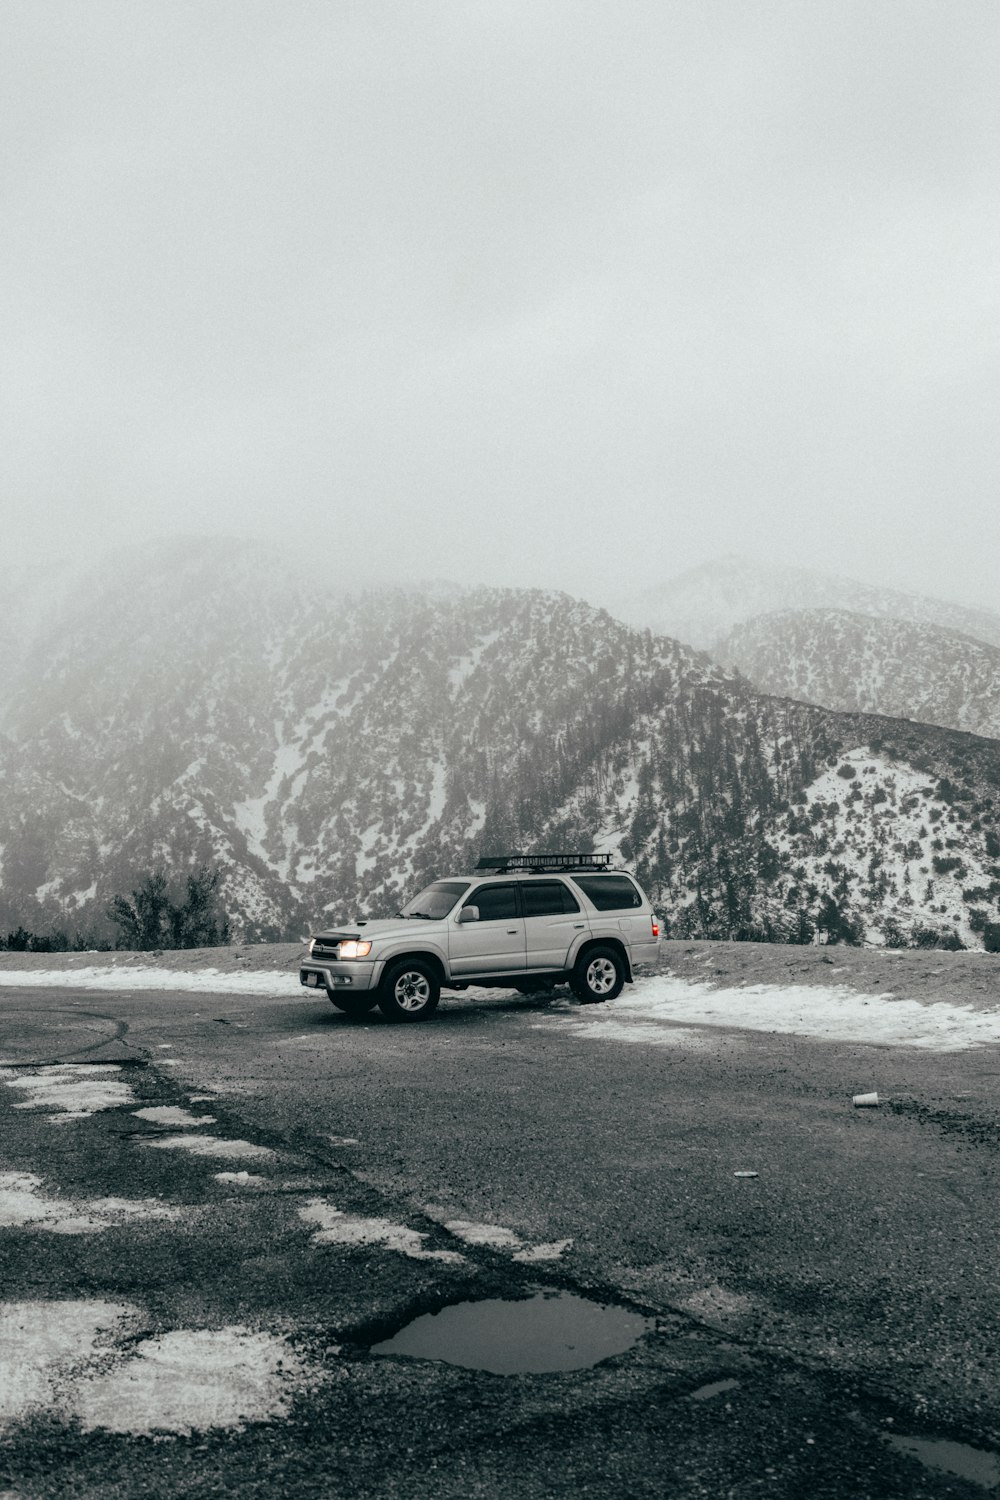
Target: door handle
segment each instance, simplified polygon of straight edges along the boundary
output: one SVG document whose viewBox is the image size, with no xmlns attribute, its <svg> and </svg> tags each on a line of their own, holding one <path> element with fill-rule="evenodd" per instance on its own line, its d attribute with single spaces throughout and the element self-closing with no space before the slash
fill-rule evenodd
<svg viewBox="0 0 1000 1500">
<path fill-rule="evenodd" d="M 508 935 L 517 935 L 521 929 L 515 928 L 513 929 L 507 929 Z"/>
<path fill-rule="evenodd" d="M 585 924 L 581 923 L 579 924 L 574 924 L 574 930 L 581 930 L 585 928 Z"/>
</svg>

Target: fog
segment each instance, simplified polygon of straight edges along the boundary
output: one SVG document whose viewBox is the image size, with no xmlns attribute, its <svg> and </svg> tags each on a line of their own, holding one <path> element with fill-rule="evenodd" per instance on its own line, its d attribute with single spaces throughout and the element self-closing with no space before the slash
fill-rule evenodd
<svg viewBox="0 0 1000 1500">
<path fill-rule="evenodd" d="M 314 572 L 558 585 L 604 603 L 729 551 L 1000 607 L 997 407 L 1000 210 L 1000 13 L 992 3 L 789 3 L 527 0 L 354 3 L 5 0 L 0 84 L 3 142 L 0 438 L 4 551 L 22 566 L 199 530 L 284 539 Z"/>
</svg>

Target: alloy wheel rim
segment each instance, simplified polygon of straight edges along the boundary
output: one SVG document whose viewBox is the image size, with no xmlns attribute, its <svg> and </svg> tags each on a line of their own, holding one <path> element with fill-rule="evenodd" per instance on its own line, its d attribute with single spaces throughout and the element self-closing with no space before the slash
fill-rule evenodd
<svg viewBox="0 0 1000 1500">
<path fill-rule="evenodd" d="M 410 971 L 400 976 L 395 985 L 394 997 L 402 1009 L 410 1012 L 417 1011 L 425 1007 L 429 1000 L 431 991 L 429 982 L 424 975 L 416 971 Z"/>
<path fill-rule="evenodd" d="M 603 957 L 594 960 L 587 969 L 587 985 L 595 993 L 603 994 L 609 991 L 614 985 L 617 976 L 613 963 L 608 959 Z"/>
</svg>

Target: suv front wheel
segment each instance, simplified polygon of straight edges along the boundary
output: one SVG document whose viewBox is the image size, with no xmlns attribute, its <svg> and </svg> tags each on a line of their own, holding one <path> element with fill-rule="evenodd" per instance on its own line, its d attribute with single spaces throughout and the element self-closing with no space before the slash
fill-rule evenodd
<svg viewBox="0 0 1000 1500">
<path fill-rule="evenodd" d="M 583 1003 L 597 1003 L 613 999 L 620 994 L 626 979 L 625 963 L 620 953 L 612 946 L 598 946 L 589 949 L 578 959 L 571 976 L 571 987 L 577 998 Z"/>
<path fill-rule="evenodd" d="M 391 1021 L 414 1022 L 428 1018 L 437 1007 L 440 996 L 440 984 L 437 974 L 429 964 L 419 959 L 402 959 L 390 965 L 383 977 L 377 1003 L 384 1016 Z"/>
<path fill-rule="evenodd" d="M 369 1013 L 375 1006 L 377 1002 L 377 995 L 362 993 L 348 994 L 327 986 L 326 993 L 331 1003 L 337 1008 L 349 1016 L 354 1017 L 360 1017 Z"/>
</svg>

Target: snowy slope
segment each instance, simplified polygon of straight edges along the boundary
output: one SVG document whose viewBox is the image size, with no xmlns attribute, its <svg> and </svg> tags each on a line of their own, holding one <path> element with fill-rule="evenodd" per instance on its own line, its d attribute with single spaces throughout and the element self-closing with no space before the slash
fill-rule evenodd
<svg viewBox="0 0 1000 1500">
<path fill-rule="evenodd" d="M 796 941 L 858 941 L 892 945 L 1000 946 L 1000 746 L 995 741 L 881 717 L 838 714 L 760 695 L 720 703 L 701 693 L 678 699 L 638 719 L 628 740 L 611 747 L 598 773 L 545 824 L 541 842 L 603 848 L 634 868 L 668 920 L 669 936 Z"/>
<path fill-rule="evenodd" d="M 715 657 L 768 693 L 798 698 L 839 710 L 877 712 L 1000 737 L 1000 648 L 933 625 L 853 614 L 838 610 L 809 609 L 762 616 L 736 627 L 714 650 Z"/>
<path fill-rule="evenodd" d="M 175 877 L 204 860 L 218 867 L 237 935 L 280 937 L 333 918 L 391 913 L 421 881 L 506 848 L 599 846 L 613 849 L 649 883 L 675 931 L 717 936 L 867 935 L 873 942 L 935 930 L 973 941 L 999 922 L 1000 745 L 947 730 L 775 700 L 678 642 L 631 629 L 598 610 L 559 593 L 492 589 L 336 592 L 334 569 L 314 588 L 318 566 L 251 545 L 218 542 L 164 548 L 97 576 L 35 642 L 10 696 L 0 754 L 0 928 L 100 930 L 108 901 L 160 866 Z M 904 796 L 918 798 L 921 823 L 897 837 L 890 814 Z M 859 757 L 860 802 L 837 769 Z"/>
<path fill-rule="evenodd" d="M 552 593 L 442 588 L 346 595 L 302 586 L 302 562 L 253 547 L 217 543 L 168 547 L 100 580 L 35 643 L 8 707 L 0 793 L 0 924 L 81 926 L 100 917 L 112 894 L 129 890 L 153 867 L 184 870 L 203 860 L 224 869 L 226 902 L 245 930 L 276 935 L 326 912 L 394 909 L 415 881 L 538 822 L 642 702 L 659 701 L 681 679 L 724 682 L 726 674 L 672 642 L 650 642 L 583 603 Z"/>
</svg>

